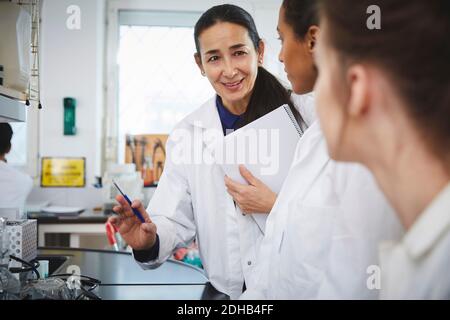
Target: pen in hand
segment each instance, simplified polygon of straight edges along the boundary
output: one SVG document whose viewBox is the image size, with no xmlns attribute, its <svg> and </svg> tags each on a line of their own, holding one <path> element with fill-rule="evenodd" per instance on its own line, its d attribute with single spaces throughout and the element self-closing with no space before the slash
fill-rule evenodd
<svg viewBox="0 0 450 320">
<path fill-rule="evenodd" d="M 132 202 L 131 201 L 126 194 L 124 194 L 120 188 L 118 186 L 114 180 L 112 181 L 114 185 L 129 204 L 133 212 L 142 223 L 146 222 L 142 215 L 139 211 L 138 209 L 131 207 Z"/>
</svg>

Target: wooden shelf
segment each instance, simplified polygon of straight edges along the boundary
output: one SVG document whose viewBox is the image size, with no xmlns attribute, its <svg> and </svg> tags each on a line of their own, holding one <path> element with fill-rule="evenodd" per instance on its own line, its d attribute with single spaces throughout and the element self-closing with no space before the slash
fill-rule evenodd
<svg viewBox="0 0 450 320">
<path fill-rule="evenodd" d="M 8 97 L 14 99 L 24 101 L 26 100 L 26 94 L 22 92 L 17 91 L 3 86 L 0 86 L 0 94 Z"/>
</svg>

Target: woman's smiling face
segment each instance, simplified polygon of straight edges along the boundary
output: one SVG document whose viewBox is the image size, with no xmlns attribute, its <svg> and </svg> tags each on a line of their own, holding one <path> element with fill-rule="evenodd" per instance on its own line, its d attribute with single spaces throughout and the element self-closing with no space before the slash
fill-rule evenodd
<svg viewBox="0 0 450 320">
<path fill-rule="evenodd" d="M 233 23 L 223 22 L 219 22 L 202 32 L 199 37 L 200 51 L 200 56 L 196 55 L 196 62 L 209 80 L 217 94 L 221 97 L 225 106 L 242 105 L 247 106 L 251 96 L 257 76 L 258 69 L 258 65 L 262 60 L 264 48 L 261 41 L 258 53 L 255 48 L 246 28 Z"/>
</svg>

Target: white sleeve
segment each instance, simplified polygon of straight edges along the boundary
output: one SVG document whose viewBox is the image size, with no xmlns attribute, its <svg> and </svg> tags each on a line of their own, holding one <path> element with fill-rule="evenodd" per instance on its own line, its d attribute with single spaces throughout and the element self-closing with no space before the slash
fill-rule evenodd
<svg viewBox="0 0 450 320">
<path fill-rule="evenodd" d="M 157 259 L 147 262 L 137 262 L 143 269 L 149 269 L 156 268 L 170 258 L 174 250 L 179 247 L 187 245 L 195 238 L 196 232 L 190 190 L 185 169 L 185 165 L 174 160 L 175 155 L 173 150 L 181 145 L 177 144 L 169 137 L 166 146 L 166 157 L 165 166 L 157 188 L 148 206 L 147 211 L 157 228 L 157 232 L 160 241 L 159 254 Z"/>
</svg>

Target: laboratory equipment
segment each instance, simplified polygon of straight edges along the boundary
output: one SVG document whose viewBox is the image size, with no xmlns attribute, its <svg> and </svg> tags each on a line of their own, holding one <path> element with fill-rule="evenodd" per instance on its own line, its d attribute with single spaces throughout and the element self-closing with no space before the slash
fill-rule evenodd
<svg viewBox="0 0 450 320">
<path fill-rule="evenodd" d="M 49 273 L 49 260 L 38 260 L 39 264 L 38 271 L 41 279 L 44 279 L 48 277 Z"/>
<path fill-rule="evenodd" d="M 2 217 L 0 217 L 0 266 L 3 266 L 8 265 L 9 261 L 8 255 L 9 249 L 9 238 L 7 237 L 6 226 L 6 219 Z"/>
<path fill-rule="evenodd" d="M 30 261 L 36 258 L 37 254 L 37 220 L 26 220 L 6 221 L 6 235 L 9 239 L 9 244 L 8 248 L 9 254 L 26 261 Z"/>
<path fill-rule="evenodd" d="M 109 222 L 108 221 L 105 225 L 107 237 L 109 244 L 113 247 L 115 251 L 119 251 L 119 247 L 118 246 L 116 236 L 115 238 L 116 231 L 113 225 Z"/>
<path fill-rule="evenodd" d="M 49 278 L 47 279 L 39 279 L 29 282 L 26 287 L 22 294 L 24 296 L 28 299 L 36 299 L 43 300 L 41 299 L 50 300 L 69 300 L 72 298 L 71 291 L 68 287 L 66 282 L 59 278 Z"/>
<path fill-rule="evenodd" d="M 21 286 L 21 280 L 26 278 L 20 277 L 16 270 L 22 271 L 22 269 L 18 268 L 23 260 L 30 261 L 36 257 L 37 249 L 37 227 L 36 220 L 24 220 L 10 221 L 0 216 L 0 299 L 18 299 Z"/>
<path fill-rule="evenodd" d="M 140 173 L 136 171 L 136 166 L 132 163 L 126 164 L 110 164 L 102 180 L 103 184 L 102 195 L 103 193 L 104 211 L 112 213 L 112 209 L 117 203 L 114 197 L 120 193 L 113 184 L 113 180 L 117 182 L 123 189 L 127 191 L 127 194 L 131 200 L 144 200 L 143 189 L 144 183 Z"/>
<path fill-rule="evenodd" d="M 32 41 L 31 32 L 31 25 L 32 21 L 30 13 L 20 6 L 13 3 L 4 1 L 0 3 L 0 59 L 4 68 L 3 86 L 17 91 L 23 93 L 27 91 L 29 84 L 31 72 L 30 64 L 31 60 L 31 54 L 30 45 Z"/>
</svg>

